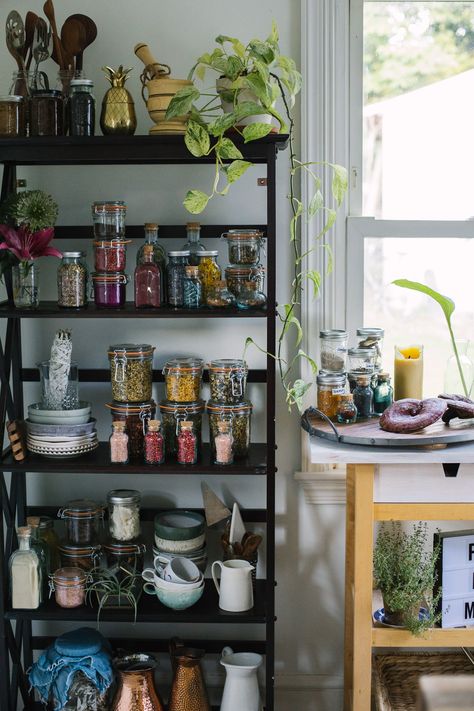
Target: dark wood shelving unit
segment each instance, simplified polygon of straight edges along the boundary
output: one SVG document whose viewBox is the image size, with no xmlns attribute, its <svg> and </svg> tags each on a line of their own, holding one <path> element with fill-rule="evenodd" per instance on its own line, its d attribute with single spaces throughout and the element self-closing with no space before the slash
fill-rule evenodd
<svg viewBox="0 0 474 711">
<path fill-rule="evenodd" d="M 219 609 L 217 595 L 211 581 L 207 580 L 203 598 L 189 610 L 177 612 L 165 608 L 155 597 L 144 594 L 140 601 L 137 622 L 129 638 L 112 639 L 113 646 L 135 650 L 166 652 L 168 647 L 158 632 L 152 638 L 140 635 L 143 624 L 186 623 L 204 623 L 210 625 L 205 639 L 187 641 L 217 654 L 229 642 L 236 651 L 254 651 L 265 655 L 266 679 L 265 710 L 274 711 L 275 559 L 275 360 L 268 354 L 265 370 L 250 370 L 248 382 L 264 384 L 266 392 L 266 442 L 252 444 L 247 458 L 227 467 L 216 466 L 211 461 L 209 445 L 204 446 L 201 460 L 194 467 L 184 467 L 171 461 L 160 467 L 131 464 L 119 467 L 110 465 L 107 443 L 102 442 L 95 452 L 73 459 L 49 459 L 30 453 L 23 463 L 14 462 L 9 449 L 2 453 L 0 464 L 0 495 L 3 515 L 0 521 L 0 711 L 16 711 L 20 696 L 26 711 L 42 708 L 29 691 L 25 671 L 32 663 L 34 650 L 45 648 L 54 637 L 32 635 L 34 621 L 66 621 L 72 624 L 93 623 L 98 612 L 90 606 L 67 611 L 48 600 L 36 610 L 12 610 L 9 601 L 8 559 L 16 545 L 15 527 L 23 524 L 28 513 L 53 513 L 64 502 L 50 502 L 48 507 L 27 506 L 27 474 L 46 473 L 57 476 L 73 473 L 89 474 L 102 473 L 111 475 L 111 488 L 117 474 L 132 475 L 145 473 L 154 476 L 162 474 L 220 476 L 265 476 L 265 507 L 243 510 L 244 520 L 266 524 L 266 578 L 257 580 L 254 608 L 246 613 L 228 613 Z M 21 326 L 23 319 L 68 319 L 72 318 L 127 319 L 202 319 L 204 328 L 206 319 L 264 319 L 267 352 L 274 353 L 276 333 L 276 160 L 278 151 L 286 148 L 288 136 L 272 134 L 263 139 L 246 144 L 238 135 L 234 138 L 245 159 L 267 166 L 266 202 L 267 219 L 264 225 L 250 225 L 263 231 L 267 239 L 267 309 L 252 312 L 172 309 L 167 307 L 148 311 L 137 311 L 132 303 L 119 310 L 99 310 L 92 303 L 84 310 L 60 309 L 55 302 L 44 302 L 34 311 L 15 309 L 10 285 L 7 280 L 7 301 L 0 303 L 0 317 L 7 321 L 4 342 L 0 344 L 0 421 L 24 418 L 23 383 L 39 380 L 37 370 L 22 365 Z M 190 155 L 181 136 L 95 137 L 87 138 L 57 137 L 52 138 L 0 139 L 0 161 L 4 166 L 0 201 L 16 190 L 17 166 L 136 165 L 159 165 L 212 164 L 212 157 L 195 158 Z M 219 624 L 242 624 L 263 631 L 264 639 L 254 640 L 255 634 L 232 641 L 216 633 Z M 56 227 L 57 239 L 92 239 L 92 226 L 63 226 Z M 107 368 L 80 369 L 80 379 L 84 382 L 108 382 L 110 374 Z M 204 225 L 201 234 L 205 240 L 217 238 L 227 229 L 249 227 L 245 225 Z M 103 621 L 124 623 L 131 620 L 130 610 L 107 610 L 100 615 Z M 174 225 L 160 225 L 160 239 L 183 239 L 183 227 Z M 142 226 L 129 226 L 126 235 L 132 239 L 142 237 Z M 142 519 L 150 522 L 158 509 L 146 508 L 146 501 Z M 153 372 L 154 383 L 163 381 L 160 369 Z"/>
</svg>

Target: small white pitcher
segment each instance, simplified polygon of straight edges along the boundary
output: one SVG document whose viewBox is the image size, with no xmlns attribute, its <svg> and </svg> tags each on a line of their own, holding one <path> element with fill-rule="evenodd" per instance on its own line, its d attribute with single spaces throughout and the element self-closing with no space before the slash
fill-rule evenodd
<svg viewBox="0 0 474 711">
<path fill-rule="evenodd" d="M 253 598 L 253 592 L 251 574 L 254 568 L 248 561 L 240 560 L 229 560 L 224 562 L 216 561 L 212 564 L 212 575 L 215 586 L 219 596 L 219 605 L 220 609 L 231 612 L 241 612 L 246 611 L 252 608 L 254 603 Z M 216 575 L 216 566 L 221 567 L 221 579 L 219 584 Z"/>
<path fill-rule="evenodd" d="M 257 672 L 263 660 L 261 655 L 248 652 L 234 653 L 230 647 L 225 647 L 222 651 L 220 662 L 226 670 L 226 678 L 220 711 L 262 711 L 263 707 L 261 702 L 258 683 Z"/>
</svg>

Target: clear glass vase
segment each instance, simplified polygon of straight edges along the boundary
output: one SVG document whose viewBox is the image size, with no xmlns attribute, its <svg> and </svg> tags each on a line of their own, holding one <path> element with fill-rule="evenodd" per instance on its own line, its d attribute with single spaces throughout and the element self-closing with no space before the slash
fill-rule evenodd
<svg viewBox="0 0 474 711">
<path fill-rule="evenodd" d="M 13 298 L 15 306 L 19 308 L 37 308 L 39 305 L 39 268 L 35 262 L 21 262 L 17 265 L 13 266 L 12 270 L 13 284 Z"/>
<path fill-rule="evenodd" d="M 43 409 L 50 410 L 70 410 L 79 408 L 78 364 L 72 361 L 68 370 L 65 366 L 63 370 L 54 369 L 51 373 L 50 360 L 37 363 L 40 372 L 41 388 L 41 405 Z"/>
<path fill-rule="evenodd" d="M 474 372 L 474 363 L 468 355 L 468 350 L 470 341 L 466 339 L 461 340 L 457 340 L 456 344 L 467 390 L 466 394 L 464 390 L 456 358 L 454 354 L 448 359 L 446 366 L 444 382 L 444 391 L 449 394 L 466 395 L 470 398 L 473 390 Z"/>
</svg>

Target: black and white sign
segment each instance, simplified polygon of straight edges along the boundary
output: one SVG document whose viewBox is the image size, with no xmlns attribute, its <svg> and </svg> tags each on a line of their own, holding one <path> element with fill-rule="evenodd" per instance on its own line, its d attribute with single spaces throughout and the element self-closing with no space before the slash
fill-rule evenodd
<svg viewBox="0 0 474 711">
<path fill-rule="evenodd" d="M 441 627 L 445 628 L 474 626 L 474 531 L 449 531 L 435 534 L 434 540 L 435 544 L 441 542 L 441 550 L 437 568 L 438 572 L 437 586 L 442 588 L 442 596 L 438 608 L 442 613 Z"/>
</svg>

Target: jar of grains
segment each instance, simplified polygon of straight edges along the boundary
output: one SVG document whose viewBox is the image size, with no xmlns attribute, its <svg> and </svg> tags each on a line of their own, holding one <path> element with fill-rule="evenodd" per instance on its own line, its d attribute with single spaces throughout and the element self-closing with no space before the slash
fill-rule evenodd
<svg viewBox="0 0 474 711">
<path fill-rule="evenodd" d="M 126 263 L 126 246 L 130 241 L 115 239 L 117 240 L 104 240 L 94 241 L 94 248 L 95 268 L 97 272 L 117 273 L 125 271 Z"/>
<path fill-rule="evenodd" d="M 94 235 L 97 240 L 111 240 L 115 239 L 119 240 L 125 236 L 126 203 L 122 201 L 100 201 L 92 203 L 92 211 Z"/>
<path fill-rule="evenodd" d="M 229 262 L 235 265 L 255 265 L 259 263 L 260 259 L 260 250 L 263 244 L 263 232 L 252 229 L 235 229 L 224 233 L 220 236 L 227 241 Z"/>
<path fill-rule="evenodd" d="M 97 308 L 121 308 L 124 306 L 126 297 L 126 286 L 129 280 L 128 275 L 121 273 L 114 274 L 102 273 L 92 273 L 93 295 Z"/>
<path fill-rule="evenodd" d="M 0 137 L 21 137 L 26 136 L 26 115 L 25 100 L 24 96 L 10 95 L 0 96 Z"/>
<path fill-rule="evenodd" d="M 259 291 L 264 291 L 264 283 L 265 271 L 263 267 L 259 266 L 252 267 L 234 266 L 228 266 L 225 270 L 225 277 L 229 290 L 237 297 L 245 282 L 250 281 L 257 281 Z"/>
<path fill-rule="evenodd" d="M 56 90 L 33 90 L 29 105 L 30 117 L 30 136 L 61 136 L 65 134 L 64 129 L 64 101 L 62 93 Z"/>
<path fill-rule="evenodd" d="M 58 294 L 58 304 L 60 307 L 73 308 L 80 308 L 87 305 L 87 283 L 88 273 L 85 261 L 85 252 L 77 251 L 72 251 L 68 252 L 63 252 L 62 260 L 58 268 L 57 276 Z"/>
<path fill-rule="evenodd" d="M 140 507 L 141 495 L 139 491 L 123 489 L 117 489 L 109 492 L 107 496 L 108 509 L 109 513 L 109 529 L 111 537 L 118 541 L 131 541 L 137 538 L 140 534 Z"/>
<path fill-rule="evenodd" d="M 177 357 L 166 362 L 163 371 L 165 382 L 166 398 L 175 402 L 193 402 L 199 400 L 200 396 L 203 367 L 203 360 L 199 358 L 189 357 Z"/>
<path fill-rule="evenodd" d="M 202 282 L 203 292 L 203 298 L 205 302 L 207 302 L 208 292 L 215 286 L 217 282 L 221 280 L 221 270 L 217 262 L 218 250 L 203 250 L 198 253 L 199 263 L 199 274 Z"/>
<path fill-rule="evenodd" d="M 347 347 L 348 335 L 344 330 L 331 329 L 320 331 L 321 363 L 321 369 L 326 372 L 333 372 L 340 373 L 345 372 L 346 368 Z"/>
<path fill-rule="evenodd" d="M 63 608 L 74 608 L 83 605 L 85 601 L 85 588 L 87 575 L 83 569 L 76 567 L 64 567 L 57 570 L 52 574 L 50 584 L 51 593 L 55 592 L 55 600 L 58 605 Z"/>
<path fill-rule="evenodd" d="M 179 433 L 179 424 L 183 421 L 191 421 L 193 424 L 193 431 L 196 436 L 198 451 L 201 447 L 202 435 L 202 417 L 204 410 L 204 400 L 199 400 L 185 404 L 168 400 L 165 400 L 160 403 L 160 409 L 162 420 L 162 428 L 165 441 L 165 451 L 167 455 L 177 455 L 177 437 Z"/>
<path fill-rule="evenodd" d="M 66 527 L 66 537 L 69 543 L 76 545 L 91 544 L 95 543 L 100 537 L 103 519 L 103 508 L 97 503 L 93 501 L 85 499 L 76 499 L 68 502 L 64 508 L 59 509 L 58 514 L 58 518 L 63 519 Z"/>
<path fill-rule="evenodd" d="M 101 560 L 101 545 L 87 546 L 77 546 L 64 542 L 60 544 L 59 549 L 61 565 L 65 567 L 77 567 L 85 571 L 89 571 L 98 566 Z"/>
<path fill-rule="evenodd" d="M 340 396 L 346 392 L 346 374 L 320 372 L 317 376 L 317 408 L 330 419 L 336 419 L 337 412 Z"/>
<path fill-rule="evenodd" d="M 151 399 L 152 389 L 152 366 L 154 347 L 148 344 L 133 344 L 125 343 L 110 346 L 108 354 L 111 371 L 112 392 L 114 400 L 121 402 L 142 402 Z"/>
<path fill-rule="evenodd" d="M 212 453 L 215 458 L 216 454 L 215 439 L 219 433 L 219 423 L 223 421 L 230 422 L 233 441 L 233 449 L 235 457 L 244 457 L 248 455 L 251 436 L 251 417 L 253 408 L 252 403 L 248 400 L 244 400 L 237 404 L 229 405 L 224 405 L 209 399 L 207 406 L 207 411 L 209 415 L 210 440 Z"/>
<path fill-rule="evenodd" d="M 248 372 L 248 366 L 244 360 L 234 359 L 219 359 L 212 360 L 208 366 L 209 372 L 210 394 L 211 399 L 218 402 L 226 404 L 234 404 L 238 403 L 244 399 Z"/>
<path fill-rule="evenodd" d="M 184 307 L 184 282 L 186 271 L 186 266 L 188 265 L 190 254 L 189 250 L 168 251 L 167 279 L 168 305 L 175 307 Z"/>
<path fill-rule="evenodd" d="M 112 421 L 121 421 L 127 423 L 125 424 L 129 439 L 129 456 L 130 460 L 142 463 L 144 455 L 144 438 L 146 431 L 147 422 L 155 416 L 156 404 L 152 399 L 141 403 L 127 403 L 114 401 L 105 405 L 111 410 Z"/>
</svg>

